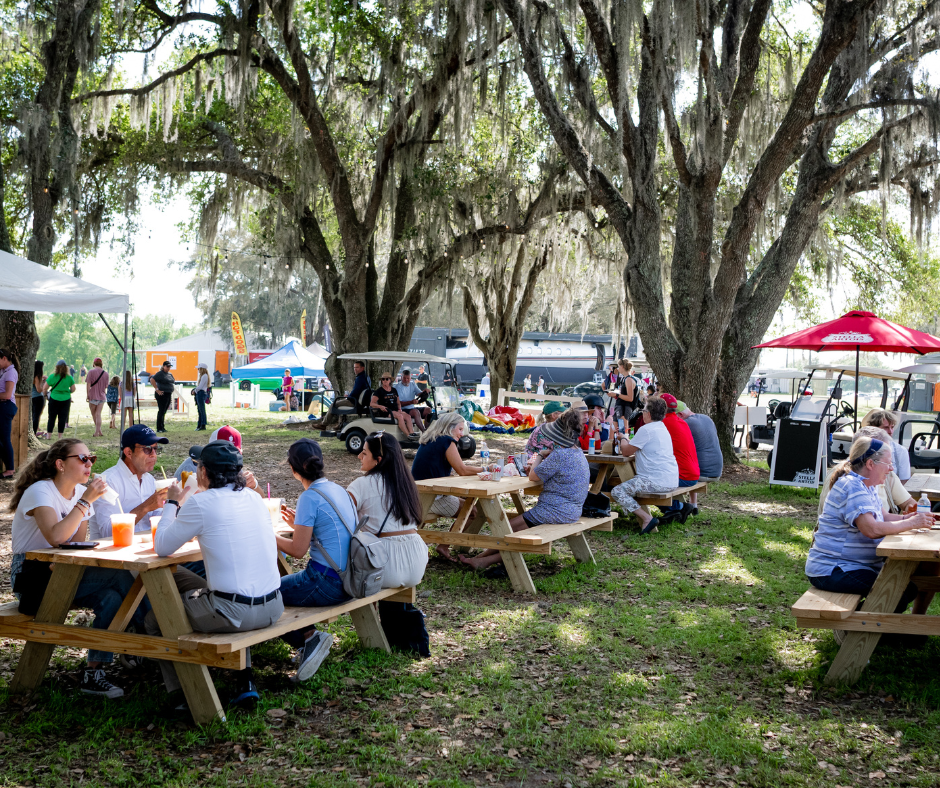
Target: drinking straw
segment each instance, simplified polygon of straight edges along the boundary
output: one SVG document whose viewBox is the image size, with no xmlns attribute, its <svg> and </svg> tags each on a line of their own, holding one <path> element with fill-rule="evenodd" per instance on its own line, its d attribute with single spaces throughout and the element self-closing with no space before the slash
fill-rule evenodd
<svg viewBox="0 0 940 788">
<path fill-rule="evenodd" d="M 270 483 L 267 483 L 267 496 L 269 500 L 271 498 L 270 489 Z"/>
<path fill-rule="evenodd" d="M 167 477 L 164 470 L 162 465 L 160 466 L 159 466 L 164 479 L 167 479 Z"/>
</svg>

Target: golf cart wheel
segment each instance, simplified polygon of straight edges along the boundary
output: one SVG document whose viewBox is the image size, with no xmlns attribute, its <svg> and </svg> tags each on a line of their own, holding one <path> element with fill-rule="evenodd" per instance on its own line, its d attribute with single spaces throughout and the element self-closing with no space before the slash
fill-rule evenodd
<svg viewBox="0 0 940 788">
<path fill-rule="evenodd" d="M 362 452 L 364 443 L 366 438 L 366 433 L 359 429 L 353 429 L 346 434 L 345 441 L 346 448 L 348 452 L 354 455 L 358 455 Z"/>
<path fill-rule="evenodd" d="M 753 439 L 749 439 L 748 442 L 748 448 L 751 450 L 757 450 L 759 446 L 758 442 L 754 441 Z"/>
<path fill-rule="evenodd" d="M 559 396 L 559 392 L 558 390 L 553 388 L 550 388 L 546 390 L 546 394 L 550 396 Z"/>
<path fill-rule="evenodd" d="M 239 383 L 238 389 L 242 391 L 251 391 L 252 384 L 250 380 L 244 380 Z"/>
<path fill-rule="evenodd" d="M 458 451 L 459 455 L 462 460 L 467 460 L 472 458 L 476 451 L 476 441 L 471 435 L 463 435 L 458 443 Z"/>
</svg>

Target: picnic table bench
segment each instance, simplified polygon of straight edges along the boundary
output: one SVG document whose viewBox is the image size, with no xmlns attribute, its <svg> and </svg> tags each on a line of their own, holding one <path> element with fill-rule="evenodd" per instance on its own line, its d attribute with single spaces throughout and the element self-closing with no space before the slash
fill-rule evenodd
<svg viewBox="0 0 940 788">
<path fill-rule="evenodd" d="M 602 492 L 604 484 L 612 472 L 616 471 L 622 483 L 635 476 L 635 457 L 610 454 L 591 454 L 585 453 L 585 457 L 590 464 L 594 464 L 599 466 L 597 475 L 590 489 L 592 493 Z M 635 498 L 647 512 L 650 505 L 655 505 L 661 508 L 670 505 L 676 497 L 693 492 L 707 493 L 707 482 L 697 482 L 694 486 L 676 488 L 672 491 L 661 493 L 638 493 Z"/>
<path fill-rule="evenodd" d="M 790 608 L 798 627 L 846 631 L 845 638 L 825 678 L 827 685 L 842 682 L 851 684 L 857 681 L 883 634 L 892 633 L 923 635 L 940 635 L 940 615 L 895 614 L 895 610 L 908 583 L 913 582 L 922 593 L 940 591 L 940 577 L 914 574 L 920 562 L 940 562 L 940 531 L 905 532 L 905 533 L 884 537 L 877 548 L 877 554 L 887 559 L 872 589 L 859 609 L 860 595 L 827 592 L 812 587 Z"/>
<path fill-rule="evenodd" d="M 536 594 L 536 589 L 523 557 L 523 553 L 550 554 L 553 541 L 565 539 L 577 561 L 595 563 L 593 554 L 584 535 L 587 530 L 612 531 L 614 516 L 595 518 L 582 517 L 573 523 L 545 524 L 514 532 L 499 499 L 501 495 L 510 495 L 518 515 L 526 510 L 522 496 L 541 493 L 542 485 L 525 477 L 512 476 L 495 481 L 483 481 L 475 476 L 451 476 L 417 482 L 424 520 L 438 519 L 429 513 L 437 495 L 451 495 L 464 499 L 450 531 L 422 528 L 417 531 L 426 543 L 499 550 L 514 589 L 518 592 Z M 478 510 L 476 518 L 471 521 L 470 514 L 476 504 Z M 487 524 L 491 535 L 478 533 Z"/>
<path fill-rule="evenodd" d="M 39 688 L 56 645 L 88 648 L 173 661 L 194 720 L 200 724 L 226 719 L 207 667 L 241 670 L 246 666 L 246 648 L 289 632 L 333 620 L 348 612 L 363 646 L 390 650 L 374 605 L 378 601 L 415 602 L 415 588 L 387 589 L 365 599 L 355 599 L 326 608 L 287 607 L 279 620 L 270 627 L 247 632 L 227 633 L 194 633 L 172 575 L 177 565 L 202 559 L 198 543 L 190 541 L 171 556 L 160 557 L 153 551 L 150 535 L 135 536 L 132 546 L 116 548 L 110 540 L 102 540 L 96 549 L 81 551 L 51 548 L 27 552 L 27 558 L 56 564 L 36 616 L 20 614 L 15 602 L 0 606 L 0 636 L 26 641 L 9 690 L 13 693 L 32 691 Z M 129 570 L 140 572 L 107 631 L 64 623 L 86 565 Z M 162 632 L 160 637 L 124 632 L 146 592 Z"/>
</svg>

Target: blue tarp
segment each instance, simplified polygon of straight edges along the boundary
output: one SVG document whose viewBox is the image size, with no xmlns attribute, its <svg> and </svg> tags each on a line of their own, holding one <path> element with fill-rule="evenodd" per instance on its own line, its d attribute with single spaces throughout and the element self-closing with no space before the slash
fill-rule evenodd
<svg viewBox="0 0 940 788">
<path fill-rule="evenodd" d="M 282 378 L 285 369 L 290 369 L 292 376 L 309 378 L 326 377 L 324 361 L 311 353 L 299 341 L 293 340 L 287 344 L 263 359 L 232 370 L 232 378 L 237 379 L 243 379 Z"/>
</svg>

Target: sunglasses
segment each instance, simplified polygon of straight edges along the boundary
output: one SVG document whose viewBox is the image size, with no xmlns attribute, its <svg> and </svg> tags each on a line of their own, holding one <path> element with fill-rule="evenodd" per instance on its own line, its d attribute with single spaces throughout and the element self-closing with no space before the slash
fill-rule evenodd
<svg viewBox="0 0 940 788">
<path fill-rule="evenodd" d="M 389 377 L 385 377 L 381 378 L 381 381 L 391 381 L 391 378 Z"/>
<path fill-rule="evenodd" d="M 91 454 L 78 454 L 74 455 L 67 455 L 67 459 L 73 457 L 79 459 L 81 463 L 94 465 L 98 459 L 97 455 Z"/>
<path fill-rule="evenodd" d="M 145 454 L 149 456 L 155 455 L 159 453 L 160 449 L 155 445 L 145 446 L 137 444 L 134 449 L 139 449 Z"/>
</svg>

